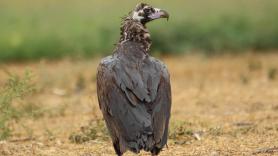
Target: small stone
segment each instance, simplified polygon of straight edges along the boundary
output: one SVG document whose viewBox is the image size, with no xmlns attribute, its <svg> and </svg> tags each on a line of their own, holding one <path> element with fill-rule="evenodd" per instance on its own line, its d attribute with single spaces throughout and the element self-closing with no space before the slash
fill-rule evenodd
<svg viewBox="0 0 278 156">
<path fill-rule="evenodd" d="M 219 156 L 220 155 L 219 152 L 215 151 L 214 151 L 209 155 L 212 156 Z"/>
</svg>

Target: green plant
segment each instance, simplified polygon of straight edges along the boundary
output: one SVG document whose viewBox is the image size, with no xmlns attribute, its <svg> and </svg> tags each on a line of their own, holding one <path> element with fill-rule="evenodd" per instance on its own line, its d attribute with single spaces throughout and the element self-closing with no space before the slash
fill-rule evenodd
<svg viewBox="0 0 278 156">
<path fill-rule="evenodd" d="M 22 105 L 18 110 L 22 116 L 26 117 L 30 117 L 34 119 L 37 119 L 44 116 L 46 112 L 44 109 L 43 110 L 39 104 L 38 104 L 27 102 L 29 103 L 22 104 Z"/>
<path fill-rule="evenodd" d="M 268 70 L 268 79 L 270 80 L 274 80 L 277 76 L 278 71 L 277 68 L 273 68 L 275 67 L 271 68 Z"/>
<path fill-rule="evenodd" d="M 77 143 L 79 144 L 90 141 L 91 140 L 99 139 L 102 140 L 107 140 L 108 138 L 108 131 L 103 120 L 99 119 L 91 121 L 87 126 L 85 126 L 81 127 L 79 132 L 72 133 L 69 138 L 69 140 L 73 143 Z"/>
<path fill-rule="evenodd" d="M 8 73 L 9 74 L 9 78 L 6 83 L 0 90 L 0 141 L 9 137 L 12 131 L 10 127 L 11 122 L 14 121 L 18 121 L 21 116 L 21 112 L 12 104 L 17 100 L 22 99 L 27 95 L 34 91 L 34 86 L 31 82 L 31 77 L 32 77 L 30 72 L 26 72 L 24 76 L 22 78 L 16 75 L 15 75 Z"/>
<path fill-rule="evenodd" d="M 175 144 L 185 144 L 190 142 L 195 139 L 193 135 L 194 133 L 192 129 L 192 124 L 187 122 L 182 121 L 178 121 L 171 124 L 170 127 L 169 139 L 173 139 L 175 142 Z"/>
<path fill-rule="evenodd" d="M 113 48 L 119 37 L 120 18 L 136 5 L 137 2 L 128 0 L 114 1 L 91 0 L 75 1 L 60 0 L 54 2 L 46 0 L 41 0 L 39 3 L 34 0 L 29 0 L 23 3 L 22 0 L 1 0 L 0 5 L 0 61 L 17 60 L 34 60 L 42 58 L 57 59 L 63 57 L 82 57 L 86 58 L 97 55 L 102 55 L 111 54 Z M 275 0 L 261 1 L 247 0 L 243 3 L 239 0 L 224 2 L 220 0 L 207 1 L 199 2 L 203 5 L 196 5 L 196 2 L 192 0 L 186 1 L 178 0 L 174 1 L 156 0 L 148 3 L 167 9 L 171 15 L 169 23 L 161 22 L 153 22 L 148 25 L 152 36 L 153 43 L 152 52 L 167 54 L 173 54 L 194 51 L 199 51 L 208 54 L 220 54 L 229 52 L 242 52 L 248 50 L 265 50 L 278 48 L 278 20 L 275 19 L 278 15 L 277 7 L 278 2 Z M 118 9 L 115 5 L 121 5 L 122 9 Z M 103 10 L 109 10 L 104 13 Z"/>
</svg>

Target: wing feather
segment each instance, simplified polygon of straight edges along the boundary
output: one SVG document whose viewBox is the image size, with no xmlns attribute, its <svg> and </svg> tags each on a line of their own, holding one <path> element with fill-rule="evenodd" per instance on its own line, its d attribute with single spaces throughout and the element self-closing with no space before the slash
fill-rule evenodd
<svg viewBox="0 0 278 156">
<path fill-rule="evenodd" d="M 101 110 L 104 116 L 107 126 L 112 137 L 113 142 L 120 140 L 122 142 L 122 146 L 126 146 L 130 149 L 136 152 L 139 152 L 143 141 L 140 140 L 140 136 L 143 132 L 147 134 L 148 133 L 152 133 L 152 121 L 151 116 L 147 111 L 144 105 L 136 105 L 136 107 L 130 104 L 130 102 L 125 93 L 117 84 L 116 81 L 117 78 L 112 71 L 112 66 L 104 64 L 101 64 L 98 69 L 97 83 L 98 97 L 99 102 Z"/>
</svg>

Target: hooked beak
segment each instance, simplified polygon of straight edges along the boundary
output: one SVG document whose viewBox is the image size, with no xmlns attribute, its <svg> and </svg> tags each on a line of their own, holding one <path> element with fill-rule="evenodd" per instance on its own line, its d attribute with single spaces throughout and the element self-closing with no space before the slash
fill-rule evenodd
<svg viewBox="0 0 278 156">
<path fill-rule="evenodd" d="M 167 11 L 158 9 L 154 9 L 157 11 L 149 16 L 148 17 L 152 20 L 158 19 L 161 18 L 167 18 L 167 22 L 169 19 L 169 15 Z"/>
</svg>

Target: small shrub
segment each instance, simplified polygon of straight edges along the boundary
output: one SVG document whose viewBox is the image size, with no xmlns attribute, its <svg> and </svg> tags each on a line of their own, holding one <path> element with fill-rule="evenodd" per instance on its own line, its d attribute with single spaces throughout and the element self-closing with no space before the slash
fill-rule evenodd
<svg viewBox="0 0 278 156">
<path fill-rule="evenodd" d="M 276 77 L 278 72 L 276 68 L 270 68 L 268 71 L 268 79 L 270 80 L 274 80 Z"/>
<path fill-rule="evenodd" d="M 173 139 L 175 142 L 175 144 L 185 144 L 190 142 L 194 140 L 194 136 L 193 135 L 194 133 L 192 129 L 190 128 L 191 124 L 192 123 L 182 122 L 176 122 L 171 125 L 170 124 L 170 128 L 169 139 Z"/>
<path fill-rule="evenodd" d="M 245 75 L 240 75 L 240 79 L 241 83 L 245 85 L 249 83 L 249 78 Z"/>
<path fill-rule="evenodd" d="M 36 119 L 37 119 L 44 116 L 45 114 L 45 110 L 43 110 L 40 106 L 40 105 L 33 103 L 27 103 L 23 105 L 22 106 L 19 111 L 21 112 L 21 116 L 22 115 L 25 117 L 30 117 Z"/>
<path fill-rule="evenodd" d="M 10 127 L 11 120 L 12 121 L 18 121 L 21 115 L 20 111 L 15 107 L 11 104 L 16 100 L 21 99 L 32 92 L 33 92 L 34 88 L 33 84 L 29 83 L 31 82 L 31 76 L 30 72 L 26 72 L 23 78 L 20 78 L 19 76 L 8 73 L 10 77 L 9 78 L 7 82 L 0 90 L 0 140 L 7 139 L 10 135 L 12 131 Z"/>
<path fill-rule="evenodd" d="M 83 75 L 81 74 L 77 76 L 79 77 L 78 78 L 75 85 L 75 90 L 77 93 L 80 92 L 86 88 L 86 81 Z"/>
<path fill-rule="evenodd" d="M 259 61 L 251 61 L 248 63 L 248 67 L 249 71 L 256 71 L 261 69 L 262 67 L 262 63 Z"/>
<path fill-rule="evenodd" d="M 238 122 L 240 123 L 236 123 L 235 125 L 236 127 L 229 133 L 227 133 L 235 137 L 236 137 L 249 134 L 252 133 L 257 133 L 255 134 L 259 133 L 259 130 L 256 124 L 252 123 Z"/>
<path fill-rule="evenodd" d="M 69 140 L 73 143 L 81 144 L 82 143 L 87 142 L 91 140 L 95 140 L 98 139 L 102 140 L 106 140 L 109 138 L 108 135 L 108 131 L 106 128 L 105 124 L 103 120 L 97 119 L 98 120 L 91 121 L 88 126 L 85 126 L 81 127 L 79 132 L 75 132 L 70 135 Z"/>
<path fill-rule="evenodd" d="M 224 134 L 223 128 L 221 127 L 212 127 L 214 128 L 210 128 L 208 131 L 208 133 L 212 136 L 216 136 L 214 137 L 219 136 L 220 136 Z"/>
</svg>

